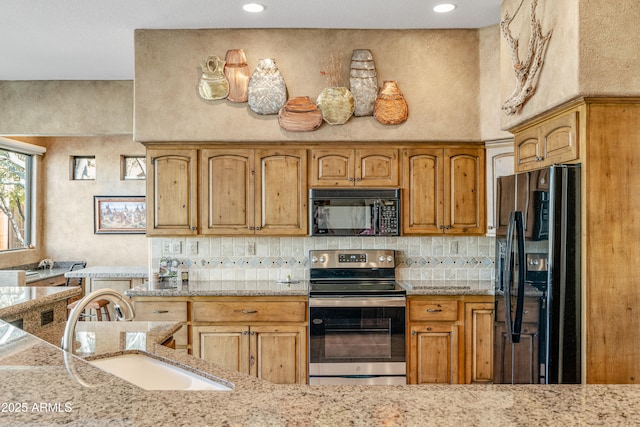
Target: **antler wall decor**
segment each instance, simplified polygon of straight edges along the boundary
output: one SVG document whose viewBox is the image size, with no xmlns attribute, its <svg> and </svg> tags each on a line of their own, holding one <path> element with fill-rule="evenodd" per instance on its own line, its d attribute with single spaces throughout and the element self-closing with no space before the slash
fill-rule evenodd
<svg viewBox="0 0 640 427">
<path fill-rule="evenodd" d="M 502 106 L 502 110 L 508 115 L 512 115 L 518 112 L 526 101 L 534 93 L 538 75 L 543 63 L 543 58 L 547 45 L 553 30 L 549 30 L 547 34 L 543 36 L 540 22 L 536 17 L 537 0 L 532 0 L 531 5 L 531 11 L 530 24 L 531 34 L 528 46 L 527 56 L 524 62 L 520 61 L 518 48 L 519 44 L 519 39 L 512 36 L 509 26 L 517 14 L 525 0 L 521 0 L 520 3 L 513 16 L 506 12 L 504 18 L 500 24 L 501 29 L 510 51 L 512 61 L 516 79 L 516 86 L 510 97 L 506 100 Z"/>
</svg>

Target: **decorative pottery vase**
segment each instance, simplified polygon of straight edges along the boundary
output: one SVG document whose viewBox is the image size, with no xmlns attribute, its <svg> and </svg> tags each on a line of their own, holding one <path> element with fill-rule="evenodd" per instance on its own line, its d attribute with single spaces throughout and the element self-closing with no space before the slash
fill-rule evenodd
<svg viewBox="0 0 640 427">
<path fill-rule="evenodd" d="M 372 53 L 367 49 L 355 49 L 352 54 L 350 70 L 350 88 L 355 102 L 354 115 L 358 117 L 363 116 L 369 116 L 373 114 L 374 107 L 378 92 L 377 72 L 376 71 Z"/>
<path fill-rule="evenodd" d="M 322 90 L 316 101 L 317 107 L 321 110 L 324 121 L 330 124 L 345 124 L 354 113 L 354 98 L 350 91 L 344 87 L 330 87 Z"/>
<path fill-rule="evenodd" d="M 402 123 L 408 119 L 408 106 L 404 97 L 398 86 L 397 81 L 385 81 L 382 88 L 379 93 L 375 103 L 373 115 L 376 120 L 382 124 L 389 125 L 393 125 Z"/>
<path fill-rule="evenodd" d="M 295 132 L 312 131 L 320 127 L 323 121 L 322 111 L 312 102 L 308 96 L 303 96 L 290 98 L 280 110 L 278 114 L 278 121 L 281 128 L 285 130 Z"/>
<path fill-rule="evenodd" d="M 248 101 L 250 109 L 259 114 L 266 115 L 277 114 L 284 105 L 287 99 L 287 90 L 284 78 L 276 66 L 274 59 L 260 59 L 256 68 L 250 78 L 248 86 Z"/>
<path fill-rule="evenodd" d="M 229 93 L 227 97 L 229 101 L 238 103 L 247 102 L 248 98 L 248 84 L 251 72 L 246 62 L 246 57 L 242 49 L 235 49 L 231 50 L 228 50 L 225 57 L 224 73 L 229 83 Z"/>
<path fill-rule="evenodd" d="M 225 62 L 216 56 L 209 56 L 203 64 L 201 64 L 202 70 L 202 74 L 199 83 L 199 93 L 202 98 L 206 100 L 215 100 L 227 98 L 229 91 L 229 84 L 223 72 Z"/>
</svg>

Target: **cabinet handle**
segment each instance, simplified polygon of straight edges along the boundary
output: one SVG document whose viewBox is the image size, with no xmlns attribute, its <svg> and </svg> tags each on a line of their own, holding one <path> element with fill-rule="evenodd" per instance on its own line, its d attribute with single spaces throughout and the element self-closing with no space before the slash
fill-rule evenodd
<svg viewBox="0 0 640 427">
<path fill-rule="evenodd" d="M 426 312 L 431 313 L 443 312 L 442 311 L 442 309 L 426 309 Z"/>
<path fill-rule="evenodd" d="M 447 230 L 451 229 L 451 226 L 449 225 L 445 227 Z"/>
<path fill-rule="evenodd" d="M 445 226 L 441 225 L 440 224 L 439 229 L 443 230 L 445 228 L 443 227 Z"/>
<path fill-rule="evenodd" d="M 417 332 L 416 331 L 412 331 L 412 335 L 415 336 L 417 335 Z"/>
<path fill-rule="evenodd" d="M 243 331 L 243 335 L 246 335 L 244 336 L 248 335 L 248 331 Z"/>
<path fill-rule="evenodd" d="M 354 178 L 353 177 L 349 177 L 348 180 L 348 181 L 353 182 L 354 180 Z"/>
<path fill-rule="evenodd" d="M 255 363 L 255 357 L 252 355 L 250 358 L 250 366 L 253 366 Z"/>
<path fill-rule="evenodd" d="M 153 310 L 153 313 L 156 314 L 164 314 L 170 312 L 167 310 Z"/>
<path fill-rule="evenodd" d="M 260 231 L 261 229 L 261 227 L 255 227 L 256 232 L 257 231 Z"/>
<path fill-rule="evenodd" d="M 254 314 L 258 312 L 257 310 L 248 310 L 244 309 L 240 312 L 243 314 Z"/>
<path fill-rule="evenodd" d="M 253 226 L 249 226 L 248 229 L 250 230 L 254 230 L 254 227 Z"/>
<path fill-rule="evenodd" d="M 360 182 L 361 180 L 361 179 L 359 176 L 357 179 L 356 177 L 356 182 Z"/>
</svg>

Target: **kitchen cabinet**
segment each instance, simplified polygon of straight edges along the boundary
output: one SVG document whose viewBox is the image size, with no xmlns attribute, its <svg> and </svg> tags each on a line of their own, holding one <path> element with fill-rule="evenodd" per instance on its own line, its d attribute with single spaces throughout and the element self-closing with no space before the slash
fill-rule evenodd
<svg viewBox="0 0 640 427">
<path fill-rule="evenodd" d="M 493 380 L 493 346 L 494 302 L 468 302 L 464 304 L 465 316 L 464 332 L 465 340 L 465 383 L 491 383 Z"/>
<path fill-rule="evenodd" d="M 49 277 L 49 278 L 39 280 L 27 283 L 27 286 L 48 286 L 46 287 L 55 286 L 66 286 L 66 279 L 62 273 L 61 275 Z"/>
<path fill-rule="evenodd" d="M 307 380 L 307 315 L 308 305 L 306 297 L 296 297 L 272 299 L 244 297 L 233 299 L 226 298 L 194 302 L 192 308 L 193 323 L 192 332 L 193 355 L 223 366 L 275 383 L 284 384 L 305 384 Z"/>
<path fill-rule="evenodd" d="M 472 147 L 462 147 L 458 148 L 415 148 L 405 149 L 403 153 L 403 168 L 404 172 L 402 221 L 404 235 L 447 234 L 455 234 L 479 235 L 486 233 L 485 204 L 485 157 L 484 148 Z"/>
<path fill-rule="evenodd" d="M 460 346 L 459 339 L 458 302 L 454 300 L 426 300 L 414 298 L 409 298 L 409 325 L 408 384 L 431 384 L 435 383 L 452 384 L 459 383 L 459 356 Z"/>
<path fill-rule="evenodd" d="M 198 181 L 197 150 L 181 148 L 148 148 L 146 157 L 147 167 L 147 186 L 146 195 L 147 223 L 146 232 L 147 236 L 191 236 L 197 234 L 198 194 Z"/>
<path fill-rule="evenodd" d="M 408 315 L 407 360 L 407 383 L 412 384 L 428 384 L 489 383 L 493 382 L 494 347 L 493 343 L 494 307 L 493 296 L 465 295 L 438 296 L 434 295 L 412 295 L 407 298 Z"/>
<path fill-rule="evenodd" d="M 520 172 L 541 168 L 556 164 L 573 162 L 579 158 L 579 132 L 578 128 L 580 114 L 584 116 L 583 107 L 577 107 L 568 111 L 564 111 L 557 115 L 518 131 L 515 137 L 515 171 Z"/>
<path fill-rule="evenodd" d="M 400 183 L 400 171 L 399 150 L 395 148 L 367 148 L 351 149 L 329 148 L 313 148 L 311 152 L 311 170 L 310 187 L 348 187 L 352 186 L 371 187 L 397 187 Z"/>
<path fill-rule="evenodd" d="M 498 225 L 497 213 L 495 212 L 496 204 L 496 195 L 498 194 L 497 183 L 497 178 L 514 174 L 514 143 L 512 139 L 505 141 L 496 141 L 485 143 L 486 155 L 486 194 L 487 210 L 486 214 L 487 224 L 487 236 L 495 236 Z"/>
<path fill-rule="evenodd" d="M 307 155 L 305 149 L 234 149 L 212 148 L 201 150 L 202 180 L 201 211 L 201 235 L 307 235 Z"/>
<path fill-rule="evenodd" d="M 540 342 L 538 325 L 540 320 L 540 299 L 532 298 L 524 303 L 522 326 L 520 337 L 520 345 L 515 347 L 515 353 L 512 354 L 512 346 L 507 332 L 504 323 L 496 323 L 494 349 L 495 358 L 494 371 L 495 383 L 536 384 L 540 382 L 539 361 Z M 496 319 L 505 319 L 505 305 L 501 300 L 497 305 Z M 517 362 L 513 364 L 513 373 L 512 371 L 512 357 Z"/>
<path fill-rule="evenodd" d="M 174 347 L 177 351 L 184 352 L 188 351 L 189 346 L 187 320 L 188 322 L 187 307 L 188 303 L 186 301 L 164 300 L 141 300 L 135 297 L 134 302 L 135 320 L 157 322 L 183 322 L 184 326 L 173 335 Z"/>
</svg>

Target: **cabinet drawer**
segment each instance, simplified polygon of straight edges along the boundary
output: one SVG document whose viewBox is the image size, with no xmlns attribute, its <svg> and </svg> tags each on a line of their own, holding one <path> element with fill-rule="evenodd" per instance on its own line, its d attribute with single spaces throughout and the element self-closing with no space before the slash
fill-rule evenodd
<svg viewBox="0 0 640 427">
<path fill-rule="evenodd" d="M 457 301 L 410 301 L 410 320 L 415 321 L 456 321 L 458 317 L 458 305 Z"/>
<path fill-rule="evenodd" d="M 44 286 L 48 287 L 57 286 L 64 286 L 66 283 L 66 278 L 63 276 L 55 276 L 49 278 L 43 279 L 36 281 L 27 283 L 26 285 L 29 286 Z"/>
<path fill-rule="evenodd" d="M 273 321 L 282 322 L 304 322 L 306 318 L 307 307 L 305 302 L 301 301 L 281 302 L 250 301 L 244 302 L 213 302 L 208 301 L 193 303 L 193 322 L 269 322 Z"/>
<path fill-rule="evenodd" d="M 538 299 L 533 301 L 525 301 L 523 309 L 523 323 L 538 323 L 540 320 L 540 305 Z M 505 317 L 505 305 L 503 301 L 499 301 L 497 308 L 496 315 L 496 319 L 504 321 Z M 515 301 L 512 306 L 512 312 L 515 312 Z"/>
<path fill-rule="evenodd" d="M 187 321 L 187 302 L 170 302 L 160 301 L 158 302 L 135 302 L 134 307 L 136 314 L 136 320 L 153 321 Z"/>
</svg>

